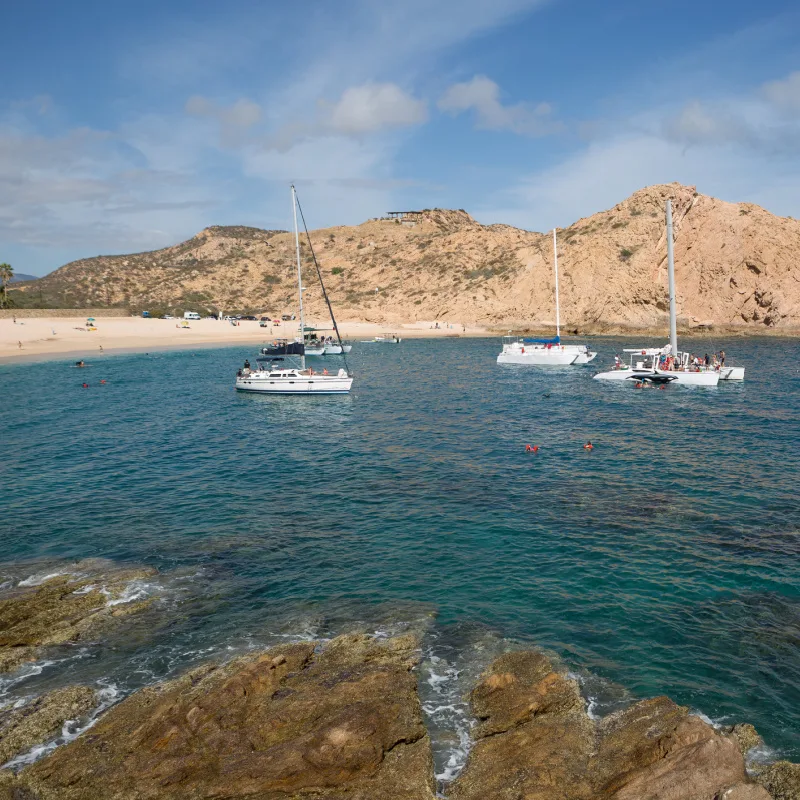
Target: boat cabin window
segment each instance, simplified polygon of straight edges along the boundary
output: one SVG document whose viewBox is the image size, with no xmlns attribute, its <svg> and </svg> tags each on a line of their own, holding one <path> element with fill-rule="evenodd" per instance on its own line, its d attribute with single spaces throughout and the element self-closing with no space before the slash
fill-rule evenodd
<svg viewBox="0 0 800 800">
<path fill-rule="evenodd" d="M 277 378 L 282 377 L 281 373 L 271 373 L 269 377 L 273 378 Z"/>
</svg>

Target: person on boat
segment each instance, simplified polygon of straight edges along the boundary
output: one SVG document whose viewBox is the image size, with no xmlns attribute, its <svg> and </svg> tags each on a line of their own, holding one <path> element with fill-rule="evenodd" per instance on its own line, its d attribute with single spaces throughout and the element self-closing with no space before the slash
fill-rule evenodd
<svg viewBox="0 0 800 800">
<path fill-rule="evenodd" d="M 721 350 L 719 356 L 720 364 L 721 368 L 725 366 L 725 354 L 724 350 Z"/>
<path fill-rule="evenodd" d="M 619 356 L 615 355 L 614 358 L 614 369 L 620 369 L 622 365 L 621 358 L 620 360 Z"/>
<path fill-rule="evenodd" d="M 710 366 L 711 362 L 709 354 L 706 353 L 704 359 L 706 368 Z"/>
<path fill-rule="evenodd" d="M 244 368 L 249 370 L 251 367 L 249 360 L 250 359 L 246 359 L 244 363 Z"/>
</svg>

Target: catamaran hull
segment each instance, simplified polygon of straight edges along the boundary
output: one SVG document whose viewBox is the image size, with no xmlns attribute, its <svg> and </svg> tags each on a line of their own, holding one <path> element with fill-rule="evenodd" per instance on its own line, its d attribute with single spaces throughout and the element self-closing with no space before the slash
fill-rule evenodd
<svg viewBox="0 0 800 800">
<path fill-rule="evenodd" d="M 313 395 L 330 394 L 344 394 L 349 393 L 353 381 L 351 377 L 340 378 L 336 376 L 316 376 L 287 379 L 283 378 L 259 378 L 251 376 L 237 378 L 235 387 L 238 391 L 271 394 Z"/>
<path fill-rule="evenodd" d="M 714 371 L 704 372 L 694 372 L 639 370 L 621 369 L 596 374 L 593 379 L 600 380 L 628 381 L 632 383 L 638 381 L 648 381 L 662 379 L 672 383 L 683 385 L 716 386 L 720 378 L 719 373 Z"/>
</svg>

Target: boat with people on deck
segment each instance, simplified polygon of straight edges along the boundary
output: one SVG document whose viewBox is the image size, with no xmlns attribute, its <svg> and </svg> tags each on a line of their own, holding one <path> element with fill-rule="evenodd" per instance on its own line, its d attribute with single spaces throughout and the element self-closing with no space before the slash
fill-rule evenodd
<svg viewBox="0 0 800 800">
<path fill-rule="evenodd" d="M 307 328 L 304 323 L 302 266 L 297 215 L 298 209 L 303 213 L 293 184 L 291 191 L 294 227 L 299 303 L 299 333 L 296 341 L 292 342 L 286 339 L 278 340 L 261 350 L 261 355 L 256 359 L 257 367 L 253 368 L 248 359 L 237 372 L 235 386 L 237 391 L 273 394 L 346 394 L 352 389 L 353 377 L 348 370 L 345 356 L 345 366 L 332 373 L 325 368 L 321 370 L 306 366 L 306 355 L 320 355 L 324 354 L 324 345 L 320 345 L 315 329 Z M 309 234 L 303 217 L 304 227 L 313 261 L 323 294 L 329 310 L 337 342 L 342 347 L 342 342 Z M 299 364 L 292 364 L 292 360 L 297 360 Z"/>
<path fill-rule="evenodd" d="M 563 366 L 588 364 L 598 355 L 587 345 L 561 342 L 560 331 L 560 313 L 558 271 L 557 230 L 553 229 L 556 326 L 556 336 L 552 338 L 528 338 L 510 335 L 503 337 L 502 351 L 497 358 L 497 363 L 543 366 Z"/>
<path fill-rule="evenodd" d="M 593 376 L 598 380 L 632 381 L 637 384 L 670 384 L 716 386 L 720 380 L 744 380 L 744 367 L 726 366 L 724 352 L 720 353 L 720 358 L 700 357 L 678 350 L 676 300 L 674 269 L 674 243 L 671 199 L 666 201 L 667 252 L 668 268 L 670 342 L 662 347 L 654 348 L 647 347 L 624 349 L 624 353 L 629 354 L 629 363 L 625 363 L 616 355 L 614 369 Z"/>
</svg>

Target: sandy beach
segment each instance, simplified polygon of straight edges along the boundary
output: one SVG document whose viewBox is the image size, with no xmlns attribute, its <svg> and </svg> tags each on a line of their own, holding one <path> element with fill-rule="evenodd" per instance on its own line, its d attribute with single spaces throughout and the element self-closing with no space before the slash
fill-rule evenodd
<svg viewBox="0 0 800 800">
<path fill-rule="evenodd" d="M 147 319 L 139 317 L 98 317 L 91 331 L 84 317 L 57 317 L 0 319 L 0 361 L 34 361 L 57 357 L 84 358 L 102 353 L 110 354 L 127 352 L 266 343 L 280 337 L 293 339 L 297 332 L 297 322 L 284 322 L 280 325 L 263 328 L 255 321 L 243 321 L 234 326 L 229 322 L 206 319 L 189 322 L 185 328 L 182 320 Z M 389 326 L 360 321 L 344 321 L 339 326 L 343 337 L 353 341 L 368 340 L 385 333 L 394 332 L 405 338 L 416 337 L 478 336 L 491 335 L 487 329 L 439 322 L 438 330 L 435 322 L 416 322 Z M 310 326 L 329 327 L 320 321 L 308 320 Z"/>
</svg>

